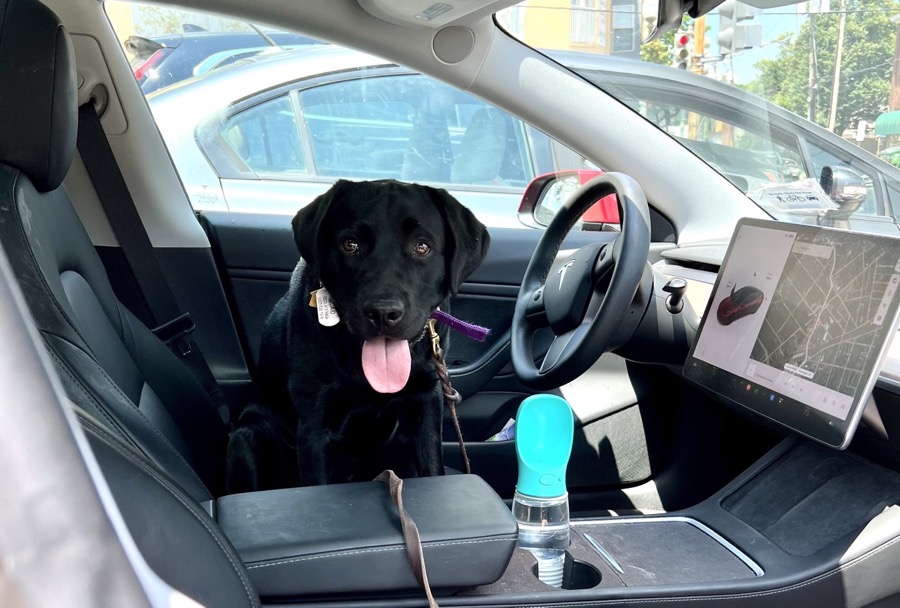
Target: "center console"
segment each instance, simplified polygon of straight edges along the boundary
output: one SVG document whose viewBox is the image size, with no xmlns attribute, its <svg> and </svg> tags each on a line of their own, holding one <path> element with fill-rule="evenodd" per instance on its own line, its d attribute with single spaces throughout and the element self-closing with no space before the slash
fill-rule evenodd
<svg viewBox="0 0 900 608">
<path fill-rule="evenodd" d="M 859 606 L 900 593 L 900 582 L 894 577 L 875 576 L 900 566 L 900 475 L 850 452 L 837 451 L 800 437 L 790 437 L 714 496 L 690 509 L 658 516 L 573 519 L 562 589 L 551 587 L 538 580 L 533 554 L 515 547 L 515 524 L 505 503 L 475 475 L 455 475 L 406 481 L 405 502 L 421 532 L 428 577 L 441 606 L 524 605 L 568 605 L 584 601 L 623 606 L 658 601 L 701 606 L 802 606 Z M 399 518 L 383 484 L 375 482 L 235 495 L 218 499 L 217 519 L 248 567 L 251 577 L 265 600 L 309 606 L 388 605 L 421 606 L 425 596 L 412 573 L 402 540 Z"/>
<path fill-rule="evenodd" d="M 717 597 L 724 606 L 762 594 L 778 605 L 811 606 L 845 606 L 844 593 L 883 596 L 900 592 L 900 584 L 893 580 L 866 581 L 864 564 L 883 561 L 900 563 L 900 507 L 900 475 L 848 452 L 838 452 L 806 440 L 793 437 L 780 444 L 743 475 L 710 499 L 685 511 L 665 515 L 574 520 L 563 591 L 540 583 L 534 572 L 534 560 L 528 552 L 517 550 L 502 578 L 494 584 L 466 592 L 471 595 L 504 594 L 506 601 L 525 602 L 530 594 L 540 594 L 546 604 L 585 599 L 672 598 L 707 606 Z"/>
</svg>

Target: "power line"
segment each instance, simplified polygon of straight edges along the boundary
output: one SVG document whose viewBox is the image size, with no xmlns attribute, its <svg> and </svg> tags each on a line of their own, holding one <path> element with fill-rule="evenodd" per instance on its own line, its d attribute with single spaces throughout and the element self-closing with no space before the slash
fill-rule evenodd
<svg viewBox="0 0 900 608">
<path fill-rule="evenodd" d="M 864 9 L 850 9 L 806 12 L 774 11 L 766 11 L 759 14 L 757 18 L 772 16 L 783 16 L 802 17 L 814 14 L 815 16 L 849 14 L 896 14 L 900 11 L 900 7 L 894 8 Z M 537 9 L 543 10 L 579 12 L 596 14 L 619 15 L 641 15 L 641 10 L 621 10 L 603 9 L 592 7 L 528 5 L 520 7 L 528 10 Z M 719 16 L 719 13 L 707 13 L 706 16 Z"/>
</svg>

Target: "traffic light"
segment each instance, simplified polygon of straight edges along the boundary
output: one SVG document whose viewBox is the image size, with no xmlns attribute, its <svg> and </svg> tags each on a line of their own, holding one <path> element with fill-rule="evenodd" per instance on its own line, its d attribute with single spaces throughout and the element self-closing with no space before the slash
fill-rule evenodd
<svg viewBox="0 0 900 608">
<path fill-rule="evenodd" d="M 692 36 L 690 32 L 679 30 L 674 34 L 672 67 L 684 70 L 688 69 L 691 58 L 691 54 Z"/>
<path fill-rule="evenodd" d="M 737 51 L 761 45 L 762 40 L 762 25 L 742 23 L 742 21 L 751 20 L 761 13 L 760 9 L 732 0 L 727 0 L 719 6 L 720 24 L 717 40 L 720 54 L 727 55 Z"/>
</svg>

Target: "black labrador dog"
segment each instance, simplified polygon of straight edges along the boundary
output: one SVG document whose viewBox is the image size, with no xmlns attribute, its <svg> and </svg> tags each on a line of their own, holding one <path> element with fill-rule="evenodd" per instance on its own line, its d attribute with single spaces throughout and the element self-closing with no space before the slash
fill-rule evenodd
<svg viewBox="0 0 900 608">
<path fill-rule="evenodd" d="M 443 475 L 441 444 L 443 398 L 427 334 L 428 317 L 440 306 L 445 311 L 448 299 L 481 263 L 489 247 L 489 233 L 473 214 L 444 190 L 389 180 L 361 182 L 341 181 L 296 214 L 291 224 L 301 259 L 292 275 L 288 292 L 276 305 L 265 323 L 255 380 L 262 394 L 262 403 L 246 408 L 229 443 L 228 490 L 232 492 L 298 485 L 310 485 L 369 480 L 388 467 L 402 477 Z M 442 344 L 446 346 L 446 329 L 441 328 Z"/>
</svg>

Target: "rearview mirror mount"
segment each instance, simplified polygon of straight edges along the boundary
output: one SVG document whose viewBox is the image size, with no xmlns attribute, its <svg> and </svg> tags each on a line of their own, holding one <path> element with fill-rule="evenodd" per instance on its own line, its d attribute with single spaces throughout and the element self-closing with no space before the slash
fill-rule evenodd
<svg viewBox="0 0 900 608">
<path fill-rule="evenodd" d="M 693 19 L 706 14 L 721 4 L 725 0 L 641 0 L 640 4 L 641 16 L 641 36 L 643 44 L 649 42 L 666 32 L 681 26 L 684 13 L 688 13 Z M 761 2 L 775 2 L 779 0 L 750 0 L 747 4 L 757 4 Z M 785 2 L 792 2 L 795 0 L 780 0 Z"/>
</svg>

